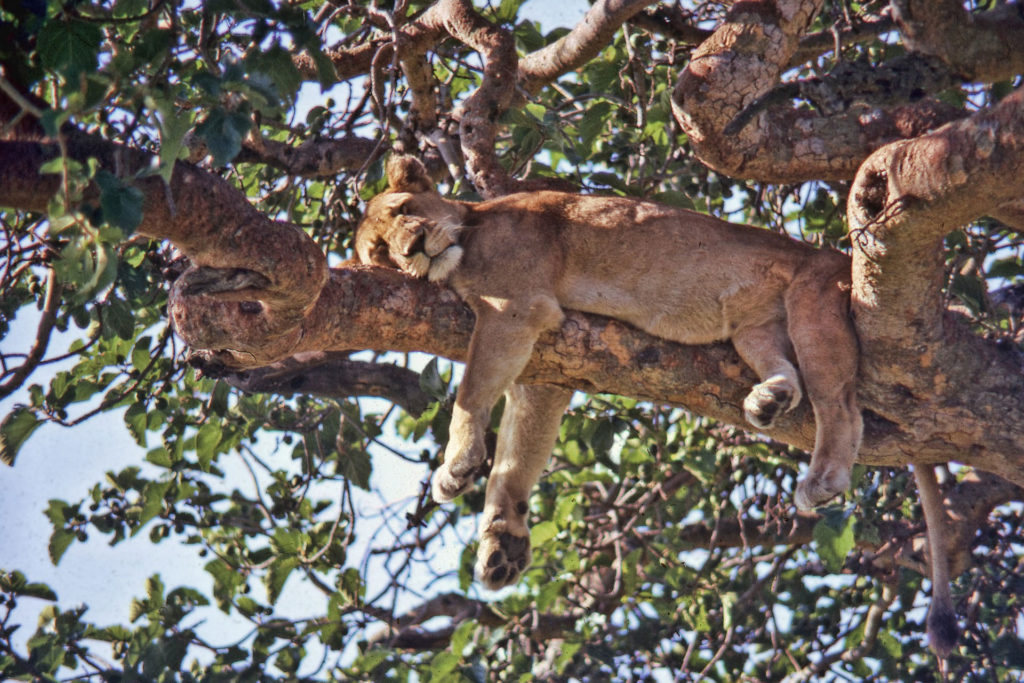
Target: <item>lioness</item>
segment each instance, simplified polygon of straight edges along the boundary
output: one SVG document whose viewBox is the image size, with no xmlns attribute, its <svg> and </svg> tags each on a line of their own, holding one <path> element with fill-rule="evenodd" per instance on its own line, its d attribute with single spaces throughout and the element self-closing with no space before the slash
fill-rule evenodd
<svg viewBox="0 0 1024 683">
<path fill-rule="evenodd" d="M 777 234 L 646 201 L 545 191 L 515 194 L 477 204 L 441 198 L 418 159 L 395 156 L 387 164 L 389 189 L 371 200 L 355 235 L 355 251 L 360 262 L 401 268 L 409 274 L 449 284 L 477 314 L 464 376 L 457 394 L 444 462 L 433 478 L 433 498 L 443 503 L 466 491 L 485 457 L 484 436 L 493 406 L 505 391 L 507 401 L 487 490 L 477 570 L 484 584 L 494 589 L 515 581 L 530 560 L 526 499 L 547 463 L 571 391 L 549 386 L 515 384 L 541 332 L 560 326 L 565 308 L 615 317 L 659 337 L 687 344 L 704 344 L 728 339 L 761 380 L 743 401 L 746 420 L 764 430 L 784 411 L 794 408 L 807 393 L 816 418 L 816 441 L 808 473 L 796 489 L 796 504 L 807 509 L 847 489 L 864 427 L 855 397 L 858 345 L 849 315 L 850 260 L 836 251 L 815 249 Z"/>
</svg>

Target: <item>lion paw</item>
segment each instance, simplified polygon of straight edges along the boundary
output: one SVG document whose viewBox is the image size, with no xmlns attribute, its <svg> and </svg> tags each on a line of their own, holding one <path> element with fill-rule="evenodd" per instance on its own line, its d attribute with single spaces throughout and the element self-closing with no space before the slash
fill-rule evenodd
<svg viewBox="0 0 1024 683">
<path fill-rule="evenodd" d="M 809 510 L 821 505 L 838 495 L 846 491 L 851 485 L 850 471 L 840 470 L 835 472 L 816 476 L 808 474 L 797 486 L 795 494 L 795 502 L 799 510 Z"/>
<path fill-rule="evenodd" d="M 504 523 L 497 523 L 490 526 L 482 535 L 477 555 L 476 574 L 483 584 L 493 591 L 515 583 L 530 561 L 530 543 L 528 535 L 522 536 L 511 533 Z"/>
<path fill-rule="evenodd" d="M 434 501 L 438 503 L 445 503 L 455 499 L 472 488 L 476 478 L 476 467 L 471 468 L 466 471 L 450 467 L 445 463 L 434 473 L 432 484 L 432 496 Z"/>
<path fill-rule="evenodd" d="M 769 429 L 779 415 L 795 406 L 799 399 L 799 395 L 789 383 L 775 382 L 764 382 L 754 386 L 744 401 L 743 405 L 745 416 L 748 422 L 758 429 Z"/>
<path fill-rule="evenodd" d="M 446 462 L 438 468 L 434 475 L 431 492 L 435 503 L 445 503 L 455 500 L 467 492 L 476 480 L 477 463 L 468 462 L 466 458 L 460 459 L 453 459 L 451 464 Z"/>
</svg>

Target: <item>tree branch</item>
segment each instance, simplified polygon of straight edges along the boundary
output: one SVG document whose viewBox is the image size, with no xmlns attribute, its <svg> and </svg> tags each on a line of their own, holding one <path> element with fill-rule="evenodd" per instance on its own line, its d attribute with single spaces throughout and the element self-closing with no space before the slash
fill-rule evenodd
<svg viewBox="0 0 1024 683">
<path fill-rule="evenodd" d="M 194 349 L 205 349 L 206 357 L 238 370 L 261 367 L 299 353 L 359 349 L 418 350 L 460 360 L 464 359 L 474 316 L 452 292 L 383 268 L 351 267 L 326 271 L 324 254 L 295 226 L 268 220 L 248 204 L 244 196 L 218 177 L 179 162 L 171 181 L 172 210 L 164 184 L 154 177 L 137 182 L 145 197 L 141 233 L 175 242 L 198 266 L 175 284 L 168 310 L 176 330 Z M 868 429 L 859 462 L 872 465 L 942 462 L 955 459 L 1024 484 L 1019 444 L 1024 428 L 1023 409 L 1003 397 L 1024 395 L 1019 358 L 964 331 L 947 337 L 948 350 L 897 336 L 901 345 L 889 346 L 878 335 L 867 337 L 860 392 Z M 545 382 L 592 392 L 607 392 L 686 407 L 693 412 L 746 428 L 741 405 L 755 378 L 729 344 L 687 347 L 646 335 L 618 321 L 570 312 L 560 330 L 543 336 L 521 380 Z M 57 188 L 53 177 L 39 175 L 39 167 L 58 151 L 42 143 L 0 142 L 0 205 L 41 211 Z M 988 153 L 989 169 L 976 168 L 985 158 L 960 159 L 964 173 L 978 172 L 989 192 L 961 186 L 965 204 L 1003 203 L 1024 174 L 1008 163 L 1013 147 L 977 146 Z M 784 416 L 768 435 L 807 450 L 814 440 L 813 416 L 806 405 Z M 114 156 L 144 164 L 144 155 L 83 136 L 72 136 L 67 149 L 78 158 L 96 157 L 104 167 L 115 168 Z M 892 308 L 867 309 L 861 292 L 860 314 L 869 318 L 922 300 L 898 289 Z M 937 210 L 952 224 L 966 218 L 946 201 Z M 988 135 L 1003 136 L 1003 128 L 994 124 L 970 129 Z M 996 108 L 1012 112 L 1018 93 Z M 892 229 L 885 223 L 874 239 L 884 239 Z M 242 290 L 222 289 L 228 281 L 242 284 Z M 962 129 L 951 125 L 941 135 Z"/>
<path fill-rule="evenodd" d="M 235 162 L 250 162 L 267 164 L 288 174 L 309 178 L 331 178 L 345 171 L 359 170 L 376 151 L 377 143 L 373 140 L 353 136 L 331 139 L 312 137 L 297 145 L 265 138 L 256 131 L 247 137 Z"/>
<path fill-rule="evenodd" d="M 56 316 L 61 300 L 62 286 L 52 268 L 47 277 L 46 292 L 42 310 L 42 314 L 37 325 L 36 335 L 32 346 L 23 362 L 11 372 L 7 381 L 0 385 L 0 398 L 4 398 L 18 389 L 37 366 L 42 361 L 48 347 L 51 334 L 56 321 Z"/>
<path fill-rule="evenodd" d="M 223 368 L 203 367 L 204 372 L 223 379 L 232 386 L 246 392 L 263 392 L 291 396 L 298 393 L 333 398 L 356 396 L 378 396 L 398 405 L 413 415 L 419 415 L 426 409 L 431 399 L 420 387 L 418 373 L 396 365 L 351 360 L 345 352 L 307 352 L 298 354 L 264 367 L 234 371 Z"/>
<path fill-rule="evenodd" d="M 829 115 L 788 106 L 767 109 L 735 136 L 722 133 L 747 105 L 766 95 L 790 65 L 804 31 L 821 8 L 819 0 L 781 0 L 777 3 L 747 2 L 734 4 L 722 25 L 696 51 L 678 79 L 673 96 L 674 113 L 700 159 L 711 168 L 732 176 L 777 183 L 811 180 L 839 180 L 852 178 L 862 160 L 874 149 L 893 140 L 915 136 L 950 120 L 954 112 L 949 106 L 929 100 L 887 109 L 860 107 Z"/>
<path fill-rule="evenodd" d="M 553 43 L 530 54 L 520 61 L 518 77 L 519 85 L 526 93 L 533 95 L 565 73 L 576 69 L 587 63 L 605 48 L 621 25 L 645 7 L 654 3 L 654 0 L 598 0 L 587 12 L 582 20 L 567 34 Z"/>
<path fill-rule="evenodd" d="M 1000 418 L 990 422 L 1013 427 L 1000 438 L 1005 439 L 1004 456 L 982 468 L 1006 476 L 1021 465 L 1012 453 L 1013 430 L 1024 429 L 1024 404 L 1004 398 L 1024 396 L 1024 362 L 1020 352 L 988 344 L 942 310 L 943 271 L 942 241 L 949 232 L 1021 195 L 1024 190 L 1024 90 L 1018 90 L 995 106 L 916 139 L 894 143 L 879 150 L 864 162 L 851 189 L 848 218 L 855 249 L 853 263 L 853 307 L 863 354 L 861 367 L 863 392 L 885 417 L 905 413 L 907 403 L 916 403 L 925 393 L 946 394 L 932 417 L 915 424 L 904 423 L 904 428 L 923 443 L 936 439 L 960 441 L 966 450 L 979 432 L 964 415 L 988 411 Z M 945 393 L 949 382 L 961 387 L 954 395 Z M 891 378 L 883 385 L 875 380 Z"/>
<path fill-rule="evenodd" d="M 1018 2 L 1006 3 L 988 11 L 970 13 L 958 0 L 897 0 L 892 3 L 894 17 L 908 49 L 938 57 L 947 63 L 965 79 L 976 81 L 996 81 L 1013 79 L 1024 70 L 1024 52 L 1019 48 L 1024 42 L 1024 10 Z"/>
</svg>

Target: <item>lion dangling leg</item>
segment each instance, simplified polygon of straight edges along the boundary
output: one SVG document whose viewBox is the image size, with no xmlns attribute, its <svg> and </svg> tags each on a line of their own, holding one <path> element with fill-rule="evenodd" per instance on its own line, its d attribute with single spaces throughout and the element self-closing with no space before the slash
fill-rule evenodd
<svg viewBox="0 0 1024 683">
<path fill-rule="evenodd" d="M 522 371 L 531 356 L 534 344 L 541 332 L 558 326 L 565 315 L 555 299 L 549 296 L 528 294 L 512 299 L 489 297 L 473 297 L 468 302 L 476 314 L 476 320 L 467 358 L 465 375 L 457 393 L 443 465 L 434 474 L 432 492 L 434 500 L 440 503 L 450 501 L 470 488 L 486 455 L 484 437 L 493 407 Z"/>
<path fill-rule="evenodd" d="M 788 335 L 793 345 L 806 393 L 814 411 L 816 430 L 815 443 L 808 472 L 796 488 L 795 501 L 798 508 L 809 509 L 820 505 L 849 488 L 853 469 L 863 432 L 863 422 L 856 400 L 856 383 L 859 361 L 859 347 L 849 312 L 849 300 L 846 291 L 849 275 L 848 264 L 838 260 L 830 274 L 828 261 L 821 270 L 813 270 L 794 281 L 786 298 Z"/>
<path fill-rule="evenodd" d="M 489 588 L 497 589 L 514 583 L 530 562 L 529 528 L 527 522 L 529 496 L 544 470 L 557 437 L 561 419 L 572 395 L 572 391 L 547 384 L 527 385 L 513 384 L 506 393 L 506 402 L 499 430 L 494 464 L 488 479 L 475 575 Z"/>
</svg>

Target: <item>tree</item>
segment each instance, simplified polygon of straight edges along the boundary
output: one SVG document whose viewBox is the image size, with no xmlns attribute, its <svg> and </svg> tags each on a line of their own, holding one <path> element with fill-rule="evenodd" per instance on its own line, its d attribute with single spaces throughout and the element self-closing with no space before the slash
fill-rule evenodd
<svg viewBox="0 0 1024 683">
<path fill-rule="evenodd" d="M 938 680 L 923 638 L 926 562 L 917 498 L 905 466 L 942 466 L 955 597 L 964 633 L 941 675 L 958 681 L 1024 677 L 1019 635 L 1024 421 L 1024 249 L 1024 90 L 1024 18 L 1018 3 L 757 1 L 732 4 L 597 0 L 579 25 L 545 34 L 519 15 L 519 0 L 476 8 L 466 0 L 298 3 L 124 0 L 111 3 L 14 3 L 3 8 L 0 85 L 0 206 L 5 206 L 0 333 L 38 309 L 37 334 L 28 349 L 3 349 L 0 398 L 23 392 L 0 423 L 0 456 L 11 465 L 21 444 L 45 421 L 73 427 L 98 414 L 119 410 L 146 459 L 90 487 L 80 502 L 50 501 L 52 561 L 91 533 L 117 542 L 145 530 L 154 544 L 175 536 L 199 548 L 214 583 L 213 596 L 151 578 L 129 624 L 97 625 L 12 566 L 0 575 L 0 670 L 6 677 L 50 679 L 65 667 L 102 679 L 452 679 L 647 680 Z M 393 431 L 401 458 L 436 467 L 437 445 L 417 445 L 427 431 L 443 445 L 452 382 L 448 365 L 431 362 L 419 373 L 394 354 L 351 358 L 353 348 L 463 358 L 473 317 L 449 291 L 383 269 L 329 264 L 325 253 L 345 257 L 362 202 L 382 188 L 382 159 L 391 149 L 419 155 L 453 195 L 487 197 L 545 185 L 647 197 L 741 220 L 851 252 L 866 434 L 855 486 L 846 499 L 815 513 L 794 513 L 790 499 L 799 464 L 813 437 L 813 417 L 804 405 L 764 437 L 744 432 L 740 404 L 753 376 L 727 345 L 682 348 L 613 321 L 570 312 L 559 334 L 544 337 L 522 378 L 583 390 L 565 420 L 549 474 L 532 500 L 534 563 L 513 592 L 484 600 L 470 583 L 471 547 L 459 567 L 438 567 L 432 556 L 481 508 L 479 493 L 439 509 L 427 501 L 387 507 L 378 524 L 392 532 L 358 558 L 356 540 L 372 536 L 374 520 L 357 519 L 353 498 L 372 485 L 368 448 Z M 279 596 L 290 576 L 302 576 L 324 594 L 321 614 L 298 620 L 282 616 Z M 239 643 L 216 643 L 199 632 L 212 599 L 217 608 L 252 620 L 253 632 Z M 19 647 L 12 609 L 24 596 L 48 600 L 38 631 Z M 77 333 L 71 369 L 45 375 L 53 330 Z M 226 458 L 242 458 L 257 484 L 247 491 L 221 476 Z M 295 114 L 307 81 L 322 89 L 303 120 Z M 383 414 L 369 410 L 358 396 L 382 396 L 397 407 Z M 231 270 L 231 296 L 217 289 Z"/>
</svg>

